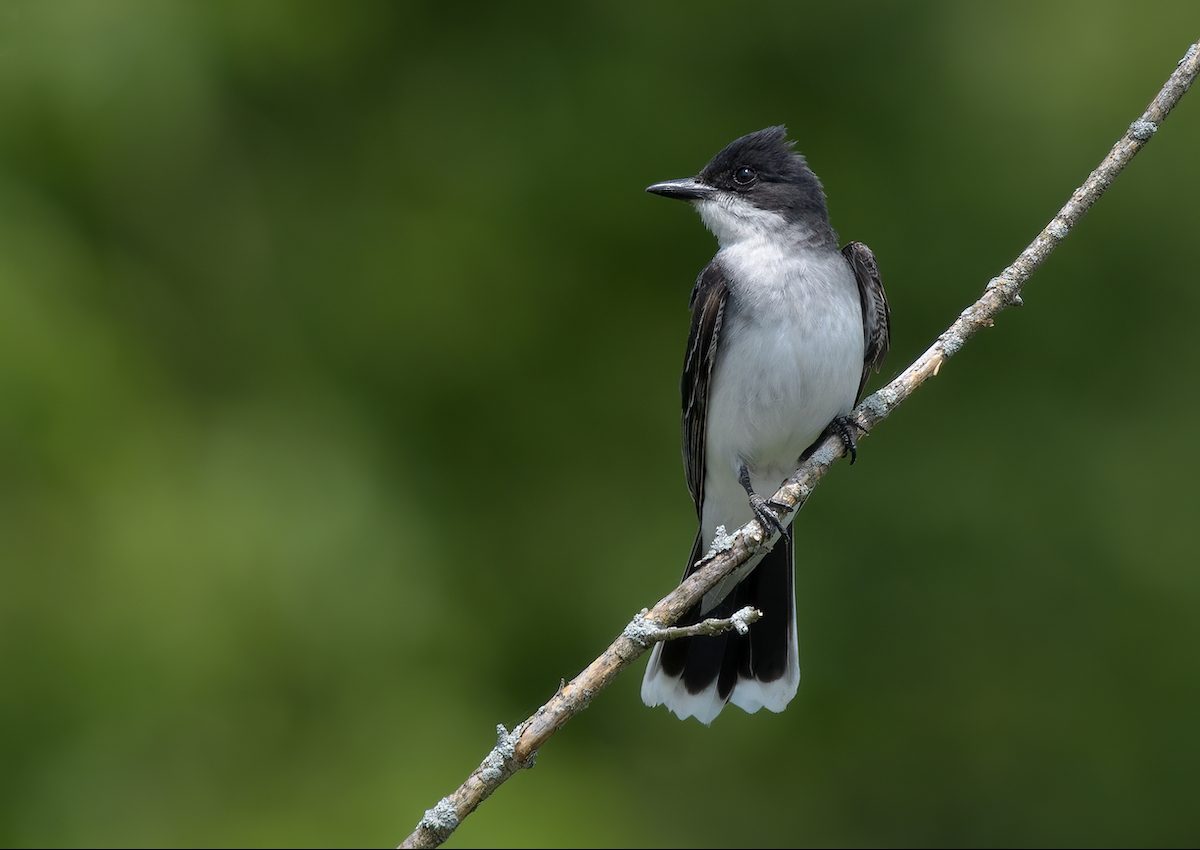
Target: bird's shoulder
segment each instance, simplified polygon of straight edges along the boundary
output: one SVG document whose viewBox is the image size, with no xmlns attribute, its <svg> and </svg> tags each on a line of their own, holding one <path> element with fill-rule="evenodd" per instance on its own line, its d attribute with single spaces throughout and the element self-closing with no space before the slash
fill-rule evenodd
<svg viewBox="0 0 1200 850">
<path fill-rule="evenodd" d="M 698 304 L 702 304 L 709 299 L 727 294 L 729 286 L 729 278 L 727 270 L 722 266 L 719 255 L 714 257 L 699 273 L 694 284 L 689 297 L 688 308 L 694 313 Z"/>
</svg>

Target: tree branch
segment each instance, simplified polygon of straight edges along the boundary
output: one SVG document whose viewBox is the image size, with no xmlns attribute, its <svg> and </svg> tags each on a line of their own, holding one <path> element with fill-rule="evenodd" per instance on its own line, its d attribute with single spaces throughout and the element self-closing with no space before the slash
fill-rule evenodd
<svg viewBox="0 0 1200 850">
<path fill-rule="evenodd" d="M 710 618 L 689 626 L 675 627 L 663 627 L 655 625 L 647 620 L 648 609 L 643 609 L 626 628 L 623 635 L 648 646 L 656 642 L 696 636 L 715 636 L 734 629 L 740 635 L 748 634 L 750 625 L 763 617 L 762 611 L 748 606 L 737 611 L 730 618 Z"/>
<path fill-rule="evenodd" d="M 457 790 L 430 809 L 400 847 L 437 847 L 479 804 L 520 768 L 532 766 L 537 750 L 569 719 L 587 707 L 593 697 L 657 641 L 695 633 L 688 629 L 743 627 L 752 620 L 745 609 L 726 621 L 714 621 L 680 630 L 669 628 L 713 587 L 768 542 L 773 532 L 752 521 L 730 536 L 721 536 L 693 573 L 649 611 L 643 610 L 600 656 L 511 733 L 500 725 L 498 744 Z M 1021 304 L 1020 293 L 1025 283 L 1151 137 L 1200 73 L 1200 43 L 1194 43 L 1141 117 L 1133 122 L 1090 176 L 1016 260 L 988 283 L 981 297 L 961 314 L 918 359 L 887 385 L 864 400 L 850 416 L 866 435 L 930 378 L 980 330 L 992 326 L 995 316 L 1007 307 Z M 840 438 L 832 435 L 825 438 L 772 498 L 798 511 L 826 473 L 844 451 Z"/>
</svg>

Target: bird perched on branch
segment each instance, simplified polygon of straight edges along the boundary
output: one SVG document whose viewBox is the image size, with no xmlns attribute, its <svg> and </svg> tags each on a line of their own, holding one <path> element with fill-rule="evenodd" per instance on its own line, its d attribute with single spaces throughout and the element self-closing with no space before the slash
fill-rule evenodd
<svg viewBox="0 0 1200 850">
<path fill-rule="evenodd" d="M 864 244 L 853 241 L 839 250 L 821 184 L 780 125 L 749 134 L 730 143 L 695 177 L 656 183 L 647 192 L 692 203 L 720 248 L 698 277 L 690 299 L 692 319 L 681 380 L 683 454 L 687 482 L 698 513 L 699 527 L 684 576 L 693 570 L 721 525 L 731 530 L 757 518 L 767 538 L 780 535 L 773 548 L 757 555 L 707 593 L 680 622 L 686 625 L 707 617 L 727 617 L 744 606 L 757 607 L 765 616 L 744 635 L 688 637 L 655 646 L 640 691 L 647 706 L 665 705 L 678 716 L 711 723 L 729 701 L 747 711 L 782 711 L 798 691 L 799 671 L 793 566 L 793 538 L 786 507 L 768 499 L 829 428 L 841 437 L 854 462 L 854 425 L 846 417 L 860 398 L 870 370 L 879 368 L 889 346 L 890 313 L 874 257 Z"/>
</svg>

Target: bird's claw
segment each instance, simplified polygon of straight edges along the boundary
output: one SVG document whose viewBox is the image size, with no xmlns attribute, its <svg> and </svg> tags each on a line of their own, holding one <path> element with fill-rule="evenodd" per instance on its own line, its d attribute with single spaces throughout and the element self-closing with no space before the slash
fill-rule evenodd
<svg viewBox="0 0 1200 850">
<path fill-rule="evenodd" d="M 857 458 L 857 446 L 854 434 L 854 430 L 860 430 L 866 433 L 866 429 L 861 426 L 856 420 L 849 416 L 844 415 L 834 418 L 830 424 L 831 430 L 841 441 L 850 459 L 850 465 L 854 464 Z"/>
<path fill-rule="evenodd" d="M 771 500 L 767 500 L 756 494 L 751 494 L 749 498 L 750 506 L 764 533 L 770 537 L 772 529 L 776 530 L 782 535 L 786 535 L 786 528 L 774 511 L 778 510 L 785 515 L 791 512 L 790 506 Z"/>
</svg>

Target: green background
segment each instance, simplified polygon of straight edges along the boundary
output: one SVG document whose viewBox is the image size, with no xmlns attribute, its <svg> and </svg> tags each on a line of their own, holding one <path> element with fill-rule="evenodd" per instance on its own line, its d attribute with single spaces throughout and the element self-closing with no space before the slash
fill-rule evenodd
<svg viewBox="0 0 1200 850">
<path fill-rule="evenodd" d="M 5 0 L 0 18 L 0 845 L 392 845 L 488 751 L 496 724 L 520 721 L 678 579 L 694 530 L 679 457 L 677 385 L 692 281 L 715 247 L 690 210 L 641 193 L 649 182 L 693 173 L 730 138 L 784 121 L 828 189 L 835 228 L 874 247 L 894 308 L 890 377 L 917 355 L 1044 224 L 1146 104 L 1200 28 L 1196 2 L 503 4 L 67 2 Z M 784 715 L 724 713 L 711 729 L 640 706 L 638 664 L 460 829 L 451 846 L 1193 844 L 1200 839 L 1196 767 L 1200 754 L 1200 574 L 1196 532 L 1200 95 L 1195 92 L 1029 285 L 1023 310 L 1008 312 L 864 444 L 856 467 L 838 466 L 797 520 L 802 689 Z"/>
</svg>

